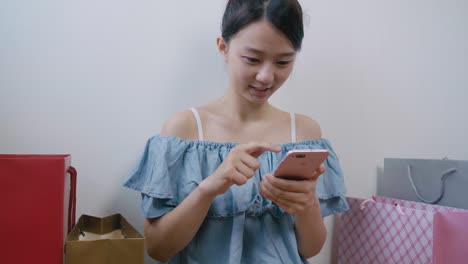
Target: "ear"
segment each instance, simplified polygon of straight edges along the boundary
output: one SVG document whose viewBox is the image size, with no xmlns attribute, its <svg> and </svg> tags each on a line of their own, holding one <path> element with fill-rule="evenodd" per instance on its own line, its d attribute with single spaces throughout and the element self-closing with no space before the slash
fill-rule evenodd
<svg viewBox="0 0 468 264">
<path fill-rule="evenodd" d="M 228 45 L 225 41 L 223 37 L 219 36 L 221 37 L 217 37 L 216 42 L 218 49 L 218 50 L 224 57 L 226 61 L 227 59 Z"/>
</svg>

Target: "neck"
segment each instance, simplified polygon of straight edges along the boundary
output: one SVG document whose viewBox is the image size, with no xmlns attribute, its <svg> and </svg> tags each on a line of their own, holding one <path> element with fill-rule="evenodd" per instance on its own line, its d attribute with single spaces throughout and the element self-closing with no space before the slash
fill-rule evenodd
<svg viewBox="0 0 468 264">
<path fill-rule="evenodd" d="M 231 89 L 227 89 L 225 95 L 218 100 L 219 105 L 221 110 L 225 115 L 230 117 L 237 121 L 244 122 L 254 121 L 265 118 L 269 114 L 273 107 L 267 102 L 263 103 L 254 104 L 235 94 Z"/>
</svg>

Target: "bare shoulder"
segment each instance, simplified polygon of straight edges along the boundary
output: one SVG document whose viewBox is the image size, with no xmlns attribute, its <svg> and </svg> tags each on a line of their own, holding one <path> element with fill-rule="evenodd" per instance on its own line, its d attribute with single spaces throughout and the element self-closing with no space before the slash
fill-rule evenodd
<svg viewBox="0 0 468 264">
<path fill-rule="evenodd" d="M 164 124 L 160 134 L 166 136 L 173 136 L 178 137 L 182 139 L 196 139 L 198 138 L 196 121 L 190 109 L 179 111 L 174 113 L 168 118 Z"/>
<path fill-rule="evenodd" d="M 295 116 L 296 120 L 296 124 L 297 138 L 299 141 L 304 140 L 314 140 L 321 139 L 322 137 L 321 127 L 317 121 L 305 115 L 300 114 L 296 114 Z"/>
</svg>

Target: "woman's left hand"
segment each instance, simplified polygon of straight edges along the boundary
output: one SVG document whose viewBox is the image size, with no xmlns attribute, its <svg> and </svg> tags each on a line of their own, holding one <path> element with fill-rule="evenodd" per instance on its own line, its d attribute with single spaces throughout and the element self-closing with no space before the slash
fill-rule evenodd
<svg viewBox="0 0 468 264">
<path fill-rule="evenodd" d="M 265 174 L 260 184 L 260 194 L 264 197 L 270 200 L 292 215 L 298 215 L 313 205 L 317 202 L 316 191 L 315 193 L 317 179 L 326 169 L 325 165 L 322 164 L 314 173 L 314 177 L 310 179 L 297 181 L 295 180 L 287 180 L 275 177 L 271 174 Z"/>
</svg>

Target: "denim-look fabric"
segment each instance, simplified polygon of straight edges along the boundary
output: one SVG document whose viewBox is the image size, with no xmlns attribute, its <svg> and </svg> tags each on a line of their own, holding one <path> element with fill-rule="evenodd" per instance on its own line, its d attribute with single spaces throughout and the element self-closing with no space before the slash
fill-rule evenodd
<svg viewBox="0 0 468 264">
<path fill-rule="evenodd" d="M 328 140 L 322 139 L 280 144 L 282 152 L 266 152 L 259 156 L 260 167 L 249 181 L 241 186 L 234 185 L 225 193 L 215 198 L 201 227 L 189 245 L 167 263 L 187 263 L 194 264 L 227 263 L 231 264 L 244 263 L 266 263 L 270 264 L 281 263 L 295 264 L 308 262 L 299 256 L 294 228 L 295 219 L 279 207 L 259 194 L 259 184 L 264 174 L 272 172 L 290 149 L 327 149 L 331 153 L 325 162 L 327 171 L 319 177 L 316 189 L 319 199 L 323 217 L 348 210 L 348 206 L 345 199 L 345 189 L 343 176 L 338 159 Z M 183 140 L 177 137 L 157 135 L 148 140 L 141 159 L 124 186 L 141 192 L 142 198 L 141 210 L 144 217 L 149 218 L 160 217 L 180 204 L 198 185 L 201 181 L 213 173 L 237 143 L 190 140 Z"/>
</svg>

